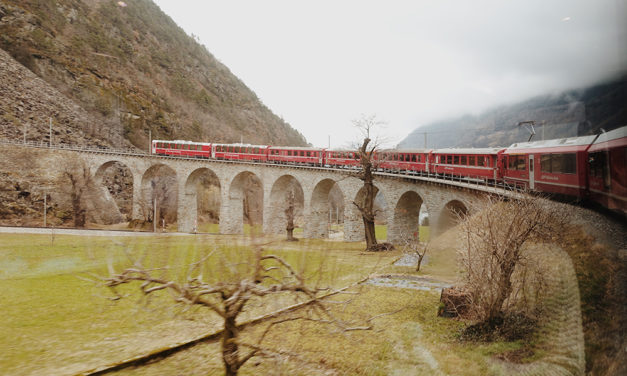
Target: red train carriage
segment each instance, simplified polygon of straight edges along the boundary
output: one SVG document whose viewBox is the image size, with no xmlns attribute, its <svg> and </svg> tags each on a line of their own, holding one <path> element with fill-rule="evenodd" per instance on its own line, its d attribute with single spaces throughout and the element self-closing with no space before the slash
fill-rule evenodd
<svg viewBox="0 0 627 376">
<path fill-rule="evenodd" d="M 324 149 L 301 147 L 278 147 L 274 146 L 272 147 L 268 147 L 268 152 L 267 157 L 269 162 L 285 164 L 294 164 L 315 165 L 320 166 L 324 165 Z"/>
<path fill-rule="evenodd" d="M 152 140 L 152 154 L 183 157 L 204 158 L 209 158 L 211 154 L 211 143 L 201 143 L 179 140 L 172 141 L 156 140 Z"/>
<path fill-rule="evenodd" d="M 340 168 L 357 168 L 360 164 L 360 159 L 359 152 L 354 150 L 325 150 L 324 153 L 325 165 L 329 167 Z"/>
<path fill-rule="evenodd" d="M 588 150 L 589 173 L 588 176 L 589 191 L 590 199 L 597 202 L 606 207 L 627 214 L 627 126 L 605 133 L 600 134 Z"/>
<path fill-rule="evenodd" d="M 463 176 L 469 179 L 494 180 L 500 179 L 500 169 L 498 165 L 499 157 L 503 152 L 504 149 L 498 148 L 487 148 L 455 149 L 441 149 L 433 150 L 431 155 L 430 172 L 445 175 Z"/>
<path fill-rule="evenodd" d="M 425 173 L 428 171 L 429 157 L 429 150 L 418 149 L 420 150 L 386 150 L 377 152 L 375 158 L 377 162 L 377 166 L 379 170 L 412 174 L 421 173 Z"/>
<path fill-rule="evenodd" d="M 248 161 L 259 162 L 263 162 L 267 161 L 269 146 L 263 145 L 237 144 L 213 144 L 211 156 L 212 158 L 222 160 Z"/>
<path fill-rule="evenodd" d="M 520 143 L 514 144 L 505 150 L 503 154 L 503 180 L 508 183 L 522 186 L 528 189 L 538 191 L 561 195 L 572 196 L 580 199 L 585 196 L 587 185 L 586 179 L 587 171 L 587 151 L 596 136 L 585 136 L 570 138 Z"/>
</svg>

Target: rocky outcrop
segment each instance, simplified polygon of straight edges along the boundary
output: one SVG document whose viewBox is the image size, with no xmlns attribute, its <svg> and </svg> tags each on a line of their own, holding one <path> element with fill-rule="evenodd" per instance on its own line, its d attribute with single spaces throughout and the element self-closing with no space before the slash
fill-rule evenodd
<svg viewBox="0 0 627 376">
<path fill-rule="evenodd" d="M 131 147 L 130 143 L 121 138 L 120 132 L 115 130 L 115 125 L 96 119 L 78 105 L 15 60 L 5 50 L 0 50 L 0 138 L 10 140 L 24 140 L 28 142 L 46 143 L 50 142 L 50 120 L 52 124 L 52 144 L 68 144 L 90 146 L 115 147 Z"/>
</svg>

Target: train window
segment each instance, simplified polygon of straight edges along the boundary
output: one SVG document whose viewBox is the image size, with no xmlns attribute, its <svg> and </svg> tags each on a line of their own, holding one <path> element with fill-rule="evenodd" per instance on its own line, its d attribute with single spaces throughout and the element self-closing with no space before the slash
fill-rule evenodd
<svg viewBox="0 0 627 376">
<path fill-rule="evenodd" d="M 484 157 L 482 156 L 477 156 L 477 165 L 480 166 L 485 166 L 485 164 Z"/>
<path fill-rule="evenodd" d="M 453 164 L 458 165 L 460 164 L 460 157 L 456 155 L 457 156 L 454 156 L 453 160 Z"/>
<path fill-rule="evenodd" d="M 526 170 L 526 156 L 524 155 L 512 155 L 508 156 L 508 164 L 507 168 L 510 170 Z"/>
<path fill-rule="evenodd" d="M 590 153 L 589 161 L 590 167 L 590 175 L 594 177 L 601 178 L 606 175 L 607 167 L 607 152 L 596 152 L 594 153 Z"/>
<path fill-rule="evenodd" d="M 469 156 L 469 165 L 471 166 L 475 166 L 476 164 L 475 156 Z"/>
<path fill-rule="evenodd" d="M 447 164 L 452 164 L 453 160 L 453 157 L 451 155 L 447 155 L 446 157 L 445 155 L 446 161 L 447 162 L 443 162 Z"/>
<path fill-rule="evenodd" d="M 305 152 L 304 151 L 300 151 L 300 156 L 304 156 L 305 154 Z"/>
<path fill-rule="evenodd" d="M 576 153 L 565 153 L 563 154 L 546 154 L 541 156 L 541 171 L 544 172 L 553 173 L 576 174 Z"/>
<path fill-rule="evenodd" d="M 461 156 L 461 165 L 467 165 L 467 156 Z"/>
</svg>

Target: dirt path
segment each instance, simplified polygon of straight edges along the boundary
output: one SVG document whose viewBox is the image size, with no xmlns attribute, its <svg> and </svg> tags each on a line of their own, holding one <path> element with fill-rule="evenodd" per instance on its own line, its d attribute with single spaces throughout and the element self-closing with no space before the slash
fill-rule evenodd
<svg viewBox="0 0 627 376">
<path fill-rule="evenodd" d="M 195 234 L 175 232 L 167 233 L 169 232 L 159 232 L 155 233 L 151 232 L 140 232 L 130 231 L 108 230 L 86 229 L 45 228 L 26 227 L 0 227 L 0 233 L 23 234 L 63 235 L 97 236 L 109 237 L 130 236 L 190 236 Z"/>
</svg>

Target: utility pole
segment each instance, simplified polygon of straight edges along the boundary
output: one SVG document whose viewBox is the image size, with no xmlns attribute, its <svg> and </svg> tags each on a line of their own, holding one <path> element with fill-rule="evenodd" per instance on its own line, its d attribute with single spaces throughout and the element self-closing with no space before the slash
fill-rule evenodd
<svg viewBox="0 0 627 376">
<path fill-rule="evenodd" d="M 47 192 L 48 191 L 44 190 L 44 207 L 43 214 L 44 212 L 43 219 L 43 227 L 46 228 L 47 226 Z"/>
<path fill-rule="evenodd" d="M 427 146 L 427 132 L 422 133 L 424 134 L 424 147 L 426 150 Z"/>
</svg>

